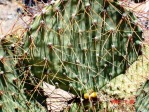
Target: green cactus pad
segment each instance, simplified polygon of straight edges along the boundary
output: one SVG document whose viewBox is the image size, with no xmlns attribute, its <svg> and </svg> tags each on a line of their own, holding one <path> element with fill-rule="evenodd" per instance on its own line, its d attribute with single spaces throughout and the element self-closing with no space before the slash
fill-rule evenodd
<svg viewBox="0 0 149 112">
<path fill-rule="evenodd" d="M 136 103 L 135 104 L 136 112 L 142 112 L 140 111 L 144 112 L 148 112 L 149 110 L 149 80 L 147 80 L 143 86 L 142 84 L 142 87 L 138 90 L 137 95 Z"/>
<path fill-rule="evenodd" d="M 37 103 L 37 99 L 35 100 L 31 98 L 33 97 L 28 97 L 27 92 L 26 94 L 24 86 L 26 81 L 20 80 L 21 74 L 18 74 L 16 66 L 18 61 L 18 56 L 14 54 L 17 53 L 17 50 L 13 49 L 15 48 L 15 44 L 12 43 L 16 43 L 15 38 L 11 37 L 9 38 L 5 38 L 1 39 L 0 46 L 0 112 L 37 112 L 42 111 L 40 112 L 45 112 L 46 110 L 38 101 Z M 24 78 L 25 80 L 25 76 L 21 76 Z M 22 66 L 21 68 L 23 68 Z"/>
<path fill-rule="evenodd" d="M 119 2 L 112 2 L 104 0 L 97 1 L 95 0 L 86 0 L 82 1 L 74 0 L 73 1 L 67 0 L 63 0 L 57 5 L 50 5 L 43 9 L 40 13 L 36 15 L 31 25 L 26 30 L 27 32 L 24 37 L 24 48 L 23 46 L 24 65 L 31 68 L 31 73 L 36 77 L 44 80 L 49 83 L 57 86 L 63 89 L 75 94 L 79 94 L 90 89 L 97 91 L 101 88 L 112 79 L 117 76 L 125 72 L 125 71 L 137 58 L 141 53 L 141 48 L 142 32 L 138 27 L 133 14 L 126 10 L 117 3 Z"/>
</svg>

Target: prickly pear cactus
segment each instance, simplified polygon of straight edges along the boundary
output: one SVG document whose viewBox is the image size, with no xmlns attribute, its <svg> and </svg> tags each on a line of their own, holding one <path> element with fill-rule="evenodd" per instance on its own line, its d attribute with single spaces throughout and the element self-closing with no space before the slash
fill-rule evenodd
<svg viewBox="0 0 149 112">
<path fill-rule="evenodd" d="M 38 111 L 45 112 L 45 108 L 38 102 L 30 97 L 29 98 L 27 94 L 25 91 L 24 84 L 25 84 L 23 80 L 20 80 L 21 74 L 17 74 L 16 64 L 18 60 L 17 59 L 17 55 L 14 55 L 15 49 L 12 48 L 14 48 L 14 44 L 10 44 L 14 41 L 11 41 L 16 39 L 7 39 L 2 38 L 0 44 L 0 111 L 3 112 L 33 112 Z M 25 75 L 24 78 L 25 80 Z M 13 38 L 12 36 L 11 38 Z"/>
<path fill-rule="evenodd" d="M 148 112 L 149 110 L 149 80 L 147 80 L 143 86 L 142 84 L 142 87 L 138 90 L 137 95 L 136 103 L 135 104 L 136 112 L 140 112 L 140 111 L 144 112 Z"/>
<path fill-rule="evenodd" d="M 41 105 L 36 106 L 36 103 L 44 105 L 45 97 L 40 95 L 42 94 L 42 82 L 45 81 L 60 88 L 70 92 L 78 96 L 81 105 L 73 104 L 74 109 L 77 106 L 79 112 L 86 110 L 99 111 L 100 107 L 99 103 L 96 98 L 98 96 L 96 91 L 100 91 L 101 88 L 114 78 L 123 73 L 137 58 L 141 53 L 141 47 L 142 33 L 138 26 L 132 13 L 126 10 L 115 0 L 99 0 L 101 1 L 93 0 L 57 0 L 60 2 L 56 3 L 52 1 L 51 5 L 46 6 L 39 14 L 35 15 L 31 25 L 27 25 L 26 30 L 24 35 L 16 39 L 11 37 L 9 38 L 2 38 L 0 46 L 1 50 L 0 63 L 0 81 L 1 85 L 0 97 L 1 102 L 0 106 L 1 110 L 6 111 L 8 108 L 10 112 L 18 110 L 23 111 L 45 111 Z"/>
<path fill-rule="evenodd" d="M 103 0 L 98 1 L 96 0 L 62 0 L 57 4 L 52 4 L 43 9 L 40 13 L 35 16 L 31 26 L 27 26 L 26 31 L 24 38 L 23 54 L 24 58 L 23 62 L 25 67 L 30 67 L 30 71 L 34 76 L 47 82 L 77 95 L 80 95 L 89 90 L 98 91 L 107 83 L 112 79 L 117 76 L 125 72 L 125 71 L 137 58 L 141 53 L 141 39 L 142 34 L 141 30 L 137 27 L 137 23 L 133 14 L 121 7 L 117 1 Z"/>
</svg>

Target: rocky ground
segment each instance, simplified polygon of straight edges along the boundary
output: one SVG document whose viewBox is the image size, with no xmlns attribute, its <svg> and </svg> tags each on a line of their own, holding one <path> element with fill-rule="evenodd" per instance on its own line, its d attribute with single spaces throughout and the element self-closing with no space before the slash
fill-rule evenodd
<svg viewBox="0 0 149 112">
<path fill-rule="evenodd" d="M 6 35 L 11 33 L 15 31 L 17 31 L 17 29 L 19 29 L 26 25 L 26 23 L 30 18 L 27 16 L 19 15 L 21 14 L 17 13 L 17 8 L 22 7 L 18 4 L 20 3 L 15 2 L 11 1 L 13 2 L 9 2 L 7 1 L 1 4 L 0 5 L 0 36 Z"/>
<path fill-rule="evenodd" d="M 43 5 L 41 4 L 40 4 L 37 9 L 37 7 L 29 8 L 25 7 L 25 6 L 21 1 L 23 0 L 18 0 L 16 3 L 16 0 L 7 1 L 3 0 L 2 0 L 3 2 L 0 1 L 0 37 L 14 32 L 19 31 L 23 28 L 30 22 L 31 22 L 31 17 L 33 17 L 33 13 L 39 12 L 39 9 L 40 11 Z M 25 10 L 27 11 L 23 11 L 23 9 Z M 19 28 L 20 30 L 18 30 Z"/>
</svg>

